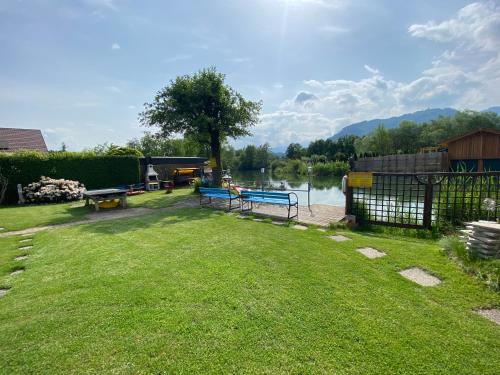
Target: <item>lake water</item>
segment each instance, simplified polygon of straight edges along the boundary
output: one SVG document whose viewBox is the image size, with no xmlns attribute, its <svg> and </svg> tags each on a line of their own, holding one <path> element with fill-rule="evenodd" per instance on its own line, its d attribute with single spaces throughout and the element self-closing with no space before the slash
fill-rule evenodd
<svg viewBox="0 0 500 375">
<path fill-rule="evenodd" d="M 341 190 L 341 177 L 312 177 L 312 186 L 310 195 L 311 199 L 311 204 L 325 204 L 337 206 L 345 206 L 345 197 Z M 279 191 L 279 188 L 282 182 L 285 187 L 285 191 L 292 191 L 296 193 L 298 197 L 300 205 L 307 205 L 307 200 L 308 176 L 302 176 L 290 175 L 285 177 L 272 175 L 266 172 L 264 175 L 264 185 L 266 190 L 274 188 Z M 260 189 L 262 185 L 262 174 L 258 171 L 231 171 L 234 183 L 241 186 L 252 188 Z M 295 191 L 297 190 L 305 190 L 303 191 Z"/>
</svg>

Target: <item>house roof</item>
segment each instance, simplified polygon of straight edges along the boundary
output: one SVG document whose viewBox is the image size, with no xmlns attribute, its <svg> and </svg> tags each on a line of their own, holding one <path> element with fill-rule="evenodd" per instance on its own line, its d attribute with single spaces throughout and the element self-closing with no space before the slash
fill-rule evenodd
<svg viewBox="0 0 500 375">
<path fill-rule="evenodd" d="M 500 136 L 500 131 L 495 129 L 487 128 L 481 128 L 474 130 L 464 134 L 447 139 L 443 141 L 441 141 L 441 145 L 445 146 L 449 146 L 447 145 L 463 138 L 469 137 L 469 136 L 482 133 L 492 134 Z"/>
<path fill-rule="evenodd" d="M 40 130 L 36 129 L 5 128 L 0 128 L 0 151 L 9 152 L 13 152 L 23 150 L 33 150 L 43 152 L 48 152 L 46 144 Z"/>
</svg>

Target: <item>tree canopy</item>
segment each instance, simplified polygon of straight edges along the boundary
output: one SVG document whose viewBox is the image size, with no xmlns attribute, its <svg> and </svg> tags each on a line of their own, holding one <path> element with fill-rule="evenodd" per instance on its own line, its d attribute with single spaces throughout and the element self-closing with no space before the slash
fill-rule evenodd
<svg viewBox="0 0 500 375">
<path fill-rule="evenodd" d="M 250 128 L 257 123 L 262 103 L 247 100 L 240 94 L 225 84 L 225 75 L 217 72 L 215 68 L 208 68 L 200 71 L 191 76 L 187 75 L 178 77 L 167 86 L 159 91 L 151 103 L 145 103 L 145 109 L 140 115 L 140 120 L 143 125 L 159 128 L 162 136 L 168 137 L 174 134 L 182 134 L 202 144 L 210 145 L 211 156 L 215 159 L 214 176 L 215 183 L 219 184 L 221 180 L 221 144 L 228 138 L 234 138 L 250 135 Z"/>
</svg>

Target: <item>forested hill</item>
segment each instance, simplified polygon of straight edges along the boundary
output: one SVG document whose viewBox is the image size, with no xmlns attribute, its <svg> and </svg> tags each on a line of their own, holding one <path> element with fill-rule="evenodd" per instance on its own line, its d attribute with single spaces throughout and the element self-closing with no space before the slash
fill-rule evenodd
<svg viewBox="0 0 500 375">
<path fill-rule="evenodd" d="M 379 124 L 383 124 L 385 128 L 389 129 L 397 127 L 401 121 L 407 120 L 408 121 L 412 121 L 419 124 L 439 118 L 440 116 L 447 117 L 453 116 L 458 111 L 452 108 L 446 108 L 442 109 L 439 108 L 429 109 L 394 117 L 383 119 L 376 119 L 354 123 L 343 128 L 329 139 L 335 140 L 344 136 L 351 135 L 361 136 L 366 135 L 373 131 Z M 494 112 L 500 115 L 500 106 L 497 106 L 486 109 L 485 112 Z"/>
</svg>

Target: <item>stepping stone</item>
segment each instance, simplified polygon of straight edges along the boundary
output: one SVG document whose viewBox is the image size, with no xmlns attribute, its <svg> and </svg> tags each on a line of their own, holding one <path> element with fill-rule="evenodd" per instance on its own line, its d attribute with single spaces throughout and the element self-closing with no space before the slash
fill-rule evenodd
<svg viewBox="0 0 500 375">
<path fill-rule="evenodd" d="M 327 237 L 337 242 L 341 242 L 351 240 L 351 239 L 342 235 L 332 235 Z"/>
<path fill-rule="evenodd" d="M 326 229 L 322 228 L 317 228 L 318 231 L 322 232 L 326 232 Z"/>
<path fill-rule="evenodd" d="M 295 224 L 292 228 L 294 229 L 301 230 L 307 230 L 308 228 L 309 227 L 302 225 L 298 224 L 296 226 Z"/>
<path fill-rule="evenodd" d="M 19 269 L 17 270 L 16 270 L 10 273 L 10 276 L 14 276 L 24 272 L 24 269 Z"/>
<path fill-rule="evenodd" d="M 363 248 L 359 248 L 355 250 L 368 258 L 373 259 L 385 256 L 387 254 L 370 247 L 367 247 Z"/>
<path fill-rule="evenodd" d="M 1 228 L 0 226 L 0 231 L 2 231 L 6 229 L 2 227 Z"/>
<path fill-rule="evenodd" d="M 19 257 L 15 257 L 14 260 L 19 261 L 25 260 L 29 257 L 27 256 L 17 256 Z"/>
<path fill-rule="evenodd" d="M 485 318 L 497 324 L 498 325 L 500 325 L 500 309 L 479 309 L 474 312 Z"/>
<path fill-rule="evenodd" d="M 437 277 L 433 276 L 421 269 L 416 267 L 400 271 L 399 274 L 408 279 L 422 286 L 434 286 L 440 284 L 441 280 Z"/>
<path fill-rule="evenodd" d="M 32 238 L 26 238 L 28 239 L 24 239 L 19 241 L 20 243 L 24 243 L 29 242 L 33 240 Z"/>
<path fill-rule="evenodd" d="M 245 219 L 248 217 L 245 215 L 238 215 L 237 218 L 240 219 Z"/>
<path fill-rule="evenodd" d="M 32 248 L 34 246 L 22 246 L 24 247 L 19 247 L 19 250 L 28 250 Z"/>
<path fill-rule="evenodd" d="M 284 225 L 284 222 L 276 221 L 272 221 L 271 224 L 278 225 Z"/>
<path fill-rule="evenodd" d="M 253 221 L 257 222 L 261 222 L 264 220 L 260 218 L 254 218 Z"/>
<path fill-rule="evenodd" d="M 24 233 L 26 234 L 21 234 L 21 237 L 27 237 L 32 235 L 29 233 Z"/>
<path fill-rule="evenodd" d="M 8 293 L 9 291 L 9 289 L 4 288 L 0 288 L 0 297 L 2 297 Z"/>
</svg>

